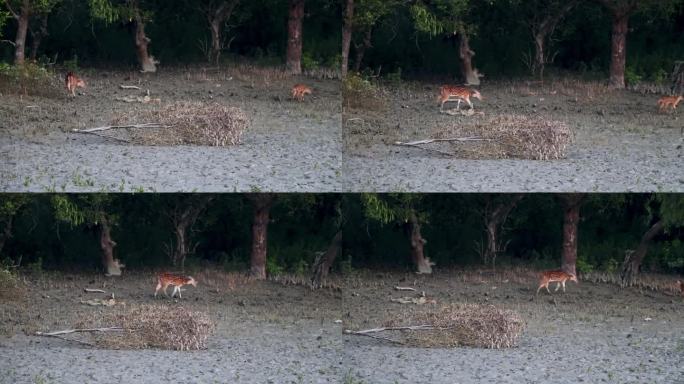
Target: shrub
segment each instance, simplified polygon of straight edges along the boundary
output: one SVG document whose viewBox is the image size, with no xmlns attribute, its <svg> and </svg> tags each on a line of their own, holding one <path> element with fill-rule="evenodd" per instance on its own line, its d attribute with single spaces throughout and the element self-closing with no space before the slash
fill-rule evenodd
<svg viewBox="0 0 684 384">
<path fill-rule="evenodd" d="M 27 62 L 22 65 L 12 65 L 5 63 L 0 63 L 0 93 L 21 94 L 35 96 L 56 97 L 61 95 L 61 80 L 45 67 L 31 62 Z"/>
</svg>

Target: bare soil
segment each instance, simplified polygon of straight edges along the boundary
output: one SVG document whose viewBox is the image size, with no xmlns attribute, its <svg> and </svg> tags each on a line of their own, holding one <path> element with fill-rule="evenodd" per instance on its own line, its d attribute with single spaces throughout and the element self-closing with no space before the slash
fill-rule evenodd
<svg viewBox="0 0 684 384">
<path fill-rule="evenodd" d="M 0 301 L 0 383 L 96 383 L 101 382 L 160 383 L 172 380 L 193 383 L 468 383 L 472 382 L 527 383 L 547 382 L 562 383 L 679 383 L 684 375 L 684 298 L 667 293 L 586 282 L 567 283 L 567 292 L 541 293 L 536 297 L 536 274 L 528 270 L 499 271 L 459 270 L 439 270 L 433 277 L 404 272 L 358 271 L 347 277 L 333 277 L 335 287 L 313 291 L 301 285 L 250 281 L 238 275 L 204 271 L 197 273 L 198 287 L 183 290 L 183 299 L 154 298 L 154 272 L 129 272 L 117 279 L 85 274 L 51 273 L 24 275 L 25 295 Z M 118 310 L 114 307 L 94 307 L 81 304 L 80 300 L 109 297 L 110 292 L 129 306 L 159 303 L 207 312 L 218 325 L 207 350 L 188 352 L 160 350 L 117 350 L 93 348 L 56 339 L 30 336 L 33 332 L 71 328 L 81 319 L 91 319 Z M 453 303 L 491 304 L 518 312 L 527 324 L 517 348 L 495 350 L 476 348 L 414 348 L 366 337 L 342 334 L 343 329 L 367 329 Z M 423 293 L 437 304 L 418 305 L 393 303 L 390 299 Z M 104 289 L 108 294 L 84 293 L 84 287 Z M 395 291 L 394 286 L 414 287 L 417 293 Z"/>
<path fill-rule="evenodd" d="M 454 116 L 440 112 L 436 99 L 440 85 L 435 83 L 407 83 L 382 85 L 379 91 L 382 102 L 368 103 L 372 108 L 345 108 L 343 112 L 345 151 L 343 164 L 345 183 L 350 191 L 479 192 L 609 192 L 684 191 L 684 170 L 681 166 L 684 140 L 684 119 L 681 108 L 673 113 L 658 113 L 656 103 L 659 95 L 613 90 L 599 83 L 568 79 L 552 80 L 544 86 L 523 81 L 485 83 L 480 90 L 484 100 L 473 100 L 476 113 L 471 116 Z M 431 148 L 458 154 L 451 157 L 432 151 L 393 145 L 396 141 L 405 142 L 437 137 L 451 126 L 473 126 L 503 115 L 537 116 L 566 123 L 574 132 L 575 139 L 566 159 L 546 161 L 488 158 L 477 152 L 474 142 L 431 144 Z M 444 109 L 455 108 L 457 103 L 448 103 Z"/>
<path fill-rule="evenodd" d="M 183 287 L 182 298 L 153 297 L 155 285 L 154 272 L 142 273 L 129 273 L 114 279 L 96 275 L 51 273 L 23 277 L 27 285 L 26 297 L 0 303 L 0 383 L 165 383 L 170 381 L 192 383 L 339 383 L 344 373 L 341 350 L 342 345 L 340 324 L 334 322 L 341 317 L 341 291 L 333 289 L 312 290 L 303 286 L 287 285 L 266 281 L 258 282 L 220 273 L 204 272 L 195 275 L 199 282 L 198 287 Z M 31 335 L 37 331 L 58 330 L 84 326 L 83 319 L 97 319 L 119 310 L 119 305 L 111 307 L 97 307 L 81 304 L 82 300 L 110 297 L 111 292 L 126 305 L 163 304 L 207 312 L 216 323 L 216 329 L 209 341 L 207 350 L 184 352 L 165 350 L 119 350 L 91 348 L 77 343 Z M 85 287 L 104 289 L 107 294 L 83 292 Z M 88 335 L 65 335 L 88 342 Z M 97 326 L 114 324 L 92 324 Z"/>
<path fill-rule="evenodd" d="M 68 97 L 65 89 L 55 95 L 50 92 L 45 96 L 2 95 L 3 102 L 0 106 L 0 191 L 68 191 L 121 191 L 142 190 L 164 192 L 190 191 L 223 192 L 239 191 L 318 192 L 339 191 L 341 161 L 340 90 L 339 81 L 305 77 L 294 77 L 275 69 L 238 66 L 217 70 L 198 68 L 166 68 L 155 75 L 117 70 L 84 70 L 79 74 L 87 81 L 87 88 L 75 98 Z M 130 145 L 110 139 L 70 132 L 75 128 L 81 129 L 109 125 L 119 117 L 159 107 L 156 103 L 122 102 L 117 98 L 145 96 L 148 89 L 152 98 L 165 103 L 185 101 L 214 102 L 241 108 L 251 120 L 241 145 L 224 147 L 182 146 L 150 146 Z M 290 88 L 299 81 L 313 87 L 314 94 L 303 102 L 290 100 Z M 119 89 L 120 84 L 140 86 L 140 90 Z M 56 88 L 60 80 L 55 76 Z"/>
</svg>

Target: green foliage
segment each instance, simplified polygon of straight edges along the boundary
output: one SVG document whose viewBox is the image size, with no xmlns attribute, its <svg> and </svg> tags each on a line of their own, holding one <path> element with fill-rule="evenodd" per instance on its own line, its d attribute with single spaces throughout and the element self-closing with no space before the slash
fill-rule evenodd
<svg viewBox="0 0 684 384">
<path fill-rule="evenodd" d="M 583 255 L 579 255 L 576 262 L 576 269 L 579 275 L 595 271 L 594 270 L 594 265 L 589 262 Z"/>
<path fill-rule="evenodd" d="M 465 13 L 469 10 L 470 0 L 436 0 L 434 1 L 418 1 L 410 6 L 410 11 L 416 30 L 427 34 L 431 36 L 435 36 L 447 33 L 456 33 L 461 31 L 466 28 Z"/>
<path fill-rule="evenodd" d="M 361 195 L 362 201 L 366 216 L 371 219 L 376 220 L 383 224 L 396 223 L 403 223 L 408 222 L 412 214 L 416 214 L 420 221 L 426 221 L 426 214 L 419 214 L 416 210 L 416 206 L 420 201 L 423 195 L 411 194 L 401 194 L 397 193 L 380 195 L 378 194 L 370 194 L 366 193 Z"/>
<path fill-rule="evenodd" d="M 628 85 L 633 85 L 638 83 L 642 80 L 642 76 L 638 74 L 633 66 L 627 66 L 625 70 L 625 80 Z"/>
<path fill-rule="evenodd" d="M 347 255 L 343 260 L 341 260 L 339 264 L 340 268 L 340 273 L 345 276 L 350 276 L 353 272 L 352 257 L 351 255 Z"/>
<path fill-rule="evenodd" d="M 276 276 L 280 275 L 285 271 L 285 267 L 279 262 L 277 256 L 273 255 L 273 253 L 269 253 L 266 262 L 266 272 L 268 276 Z"/>
<path fill-rule="evenodd" d="M 662 218 L 665 224 L 666 228 L 680 227 L 684 226 L 684 195 L 680 194 L 657 194 L 654 198 L 659 204 L 658 216 Z"/>
<path fill-rule="evenodd" d="M 56 194 L 52 196 L 52 203 L 54 208 L 55 216 L 58 220 L 66 222 L 74 226 L 78 226 L 84 224 L 98 224 L 107 213 L 108 207 L 112 199 L 110 195 L 102 193 L 97 194 L 90 194 L 72 195 Z M 109 220 L 114 220 L 116 215 L 108 214 Z"/>
<path fill-rule="evenodd" d="M 78 56 L 76 55 L 75 54 L 71 60 L 65 60 L 63 63 L 64 68 L 72 72 L 77 72 L 79 71 L 78 62 Z"/>
</svg>

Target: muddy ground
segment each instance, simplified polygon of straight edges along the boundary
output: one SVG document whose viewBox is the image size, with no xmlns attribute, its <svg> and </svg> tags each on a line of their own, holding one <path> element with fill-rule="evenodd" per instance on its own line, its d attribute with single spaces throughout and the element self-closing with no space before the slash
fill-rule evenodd
<svg viewBox="0 0 684 384">
<path fill-rule="evenodd" d="M 372 108 L 344 108 L 343 124 L 345 147 L 343 172 L 350 191 L 499 192 L 567 192 L 684 191 L 684 171 L 682 167 L 684 115 L 682 107 L 674 113 L 662 114 L 657 111 L 656 103 L 658 95 L 611 90 L 599 83 L 563 79 L 549 82 L 544 86 L 523 81 L 505 82 L 487 82 L 480 88 L 484 101 L 474 100 L 476 112 L 483 112 L 484 116 L 452 116 L 440 113 L 437 99 L 439 84 L 414 82 L 380 86 L 381 103 L 368 103 Z M 546 118 L 565 122 L 574 130 L 575 140 L 566 159 L 547 161 L 450 157 L 416 148 L 393 146 L 394 141 L 410 141 L 430 138 L 450 124 L 464 125 L 475 124 L 502 114 L 540 115 Z M 468 143 L 457 143 L 458 149 L 445 144 L 436 148 L 452 152 L 467 152 Z M 455 108 L 457 103 L 448 103 L 444 109 Z"/>
<path fill-rule="evenodd" d="M 61 274 L 29 278 L 29 294 L 21 306 L 8 302 L 0 303 L 3 335 L 0 340 L 0 383 L 166 383 L 170 381 L 188 383 L 339 383 L 344 373 L 341 350 L 342 344 L 339 320 L 342 299 L 340 291 L 325 288 L 314 292 L 304 286 L 288 286 L 270 282 L 247 282 L 244 278 L 237 282 L 221 275 L 203 274 L 195 275 L 199 282 L 197 288 L 190 287 L 182 293 L 183 299 L 153 298 L 155 283 L 152 272 L 131 274 L 113 280 L 91 275 Z M 55 339 L 24 335 L 39 330 L 70 329 L 81 320 L 118 310 L 116 306 L 107 308 L 84 305 L 79 301 L 95 298 L 106 298 L 110 292 L 127 305 L 166 304 L 207 312 L 217 324 L 215 333 L 209 341 L 207 350 L 186 352 L 162 350 L 103 350 Z M 84 293 L 83 287 L 103 288 L 108 294 Z"/>
<path fill-rule="evenodd" d="M 334 282 L 340 287 L 317 290 L 271 282 L 249 282 L 206 272 L 198 274 L 200 286 L 183 291 L 183 300 L 153 299 L 153 273 L 130 273 L 116 280 L 80 274 L 48 274 L 24 277 L 29 287 L 25 301 L 3 299 L 0 306 L 2 336 L 0 340 L 0 383 L 96 383 L 100 382 L 161 383 L 173 378 L 188 383 L 493 383 L 597 383 L 681 383 L 684 378 L 684 299 L 673 295 L 581 281 L 578 285 L 569 282 L 566 293 L 535 295 L 536 283 L 533 271 L 497 274 L 486 271 L 449 270 L 427 277 L 409 273 L 360 271 Z M 81 305 L 79 300 L 106 295 L 82 292 L 84 287 L 98 287 L 114 293 L 128 305 L 160 303 L 206 311 L 219 325 L 206 351 L 178 352 L 155 350 L 103 350 L 57 340 L 25 335 L 37 331 L 69 328 L 82 316 L 112 310 Z M 431 310 L 447 303 L 492 304 L 517 311 L 527 323 L 518 348 L 495 350 L 472 348 L 410 348 L 370 338 L 342 334 L 342 329 L 371 329 L 390 319 L 402 318 L 408 313 Z M 393 290 L 397 285 L 413 287 L 438 301 L 436 305 L 401 305 L 389 299 L 412 294 Z M 344 321 L 342 327 L 334 321 L 339 319 Z"/>
<path fill-rule="evenodd" d="M 306 77 L 294 77 L 277 70 L 239 66 L 218 71 L 199 68 L 165 68 L 157 74 L 146 74 L 117 70 L 84 70 L 78 73 L 87 81 L 87 88 L 76 98 L 68 98 L 66 90 L 60 88 L 44 97 L 3 94 L 0 109 L 0 191 L 153 191 L 164 192 L 187 191 L 224 192 L 241 191 L 323 192 L 340 190 L 341 147 L 340 94 L 339 81 Z M 162 103 L 181 101 L 217 102 L 242 108 L 251 119 L 251 124 L 243 136 L 243 145 L 228 147 L 172 146 L 147 146 L 131 145 L 96 136 L 71 133 L 74 128 L 91 128 L 109 124 L 120 115 L 131 111 L 155 108 L 156 104 L 127 103 L 115 99 L 127 96 L 144 96 L 149 88 L 151 98 L 160 98 Z M 291 85 L 300 82 L 310 85 L 315 93 L 300 104 L 289 99 Z M 121 84 L 140 86 L 141 90 L 119 90 Z M 59 79 L 55 78 L 56 87 L 63 87 Z"/>
</svg>

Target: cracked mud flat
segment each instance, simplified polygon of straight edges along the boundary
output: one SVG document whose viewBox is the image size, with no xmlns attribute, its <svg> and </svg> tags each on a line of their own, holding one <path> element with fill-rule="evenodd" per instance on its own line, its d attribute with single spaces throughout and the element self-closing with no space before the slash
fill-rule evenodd
<svg viewBox="0 0 684 384">
<path fill-rule="evenodd" d="M 85 94 L 69 100 L 65 91 L 57 97 L 23 97 L 4 94 L 0 112 L 0 190 L 5 192 L 86 191 L 152 191 L 163 192 L 194 191 L 210 192 L 255 191 L 286 192 L 340 192 L 341 145 L 340 100 L 339 81 L 273 75 L 245 74 L 228 69 L 219 73 L 196 70 L 167 69 L 155 75 L 142 75 L 131 72 L 87 70 L 82 73 L 88 84 Z M 71 129 L 109 125 L 114 117 L 125 111 L 155 108 L 155 104 L 128 103 L 116 101 L 116 97 L 143 95 L 146 89 L 150 90 L 152 98 L 160 98 L 162 102 L 185 101 L 219 102 L 242 108 L 252 120 L 243 137 L 243 145 L 224 147 L 178 146 L 173 147 L 128 145 L 96 136 L 70 133 Z M 314 90 L 314 96 L 301 103 L 289 100 L 289 89 L 296 82 L 308 83 Z M 142 90 L 120 90 L 119 84 L 138 85 Z"/>
<path fill-rule="evenodd" d="M 602 383 L 684 383 L 684 298 L 633 289 L 620 290 L 617 286 L 580 281 L 579 285 L 567 285 L 567 292 L 550 295 L 545 292 L 535 298 L 536 282 L 533 275 L 514 277 L 489 274 L 465 274 L 461 271 L 443 271 L 432 277 L 417 277 L 399 273 L 373 274 L 357 281 L 344 296 L 345 328 L 366 329 L 381 325 L 383 320 L 399 316 L 402 312 L 430 310 L 429 306 L 402 305 L 390 302 L 390 297 L 406 296 L 407 292 L 397 292 L 392 288 L 398 285 L 411 286 L 437 300 L 438 305 L 452 302 L 490 304 L 517 311 L 527 324 L 517 348 L 495 350 L 475 348 L 407 348 L 384 341 L 358 336 L 344 335 L 344 360 L 350 368 L 347 376 L 361 383 L 383 384 L 388 383 Z"/>
<path fill-rule="evenodd" d="M 302 286 L 286 286 L 270 282 L 253 282 L 233 290 L 221 288 L 226 284 L 207 285 L 201 283 L 183 292 L 183 300 L 153 299 L 154 281 L 150 275 L 129 275 L 116 280 L 84 275 L 56 275 L 52 277 L 31 279 L 27 309 L 13 307 L 11 303 L 0 302 L 0 383 L 66 383 L 329 383 L 338 384 L 343 376 L 341 329 L 333 320 L 339 319 L 341 299 L 338 292 L 326 289 L 314 291 Z M 216 331 L 210 339 L 207 350 L 184 352 L 154 349 L 140 350 L 97 349 L 56 339 L 24 335 L 39 330 L 71 329 L 81 314 L 100 313 L 116 309 L 81 305 L 80 300 L 104 297 L 108 295 L 82 292 L 84 287 L 97 287 L 115 293 L 117 300 L 123 300 L 126 305 L 160 303 L 207 312 L 217 323 Z"/>
<path fill-rule="evenodd" d="M 484 101 L 474 100 L 476 111 L 485 113 L 485 120 L 501 114 L 537 114 L 567 123 L 575 132 L 575 142 L 571 145 L 566 160 L 540 161 L 512 159 L 467 159 L 451 158 L 419 149 L 394 146 L 393 142 L 426 139 L 448 124 L 471 124 L 482 117 L 451 116 L 439 113 L 439 105 L 435 102 L 438 84 L 406 84 L 380 89 L 386 100 L 386 107 L 370 111 L 352 109 L 344 112 L 345 153 L 343 157 L 343 174 L 350 191 L 356 192 L 367 191 L 390 192 L 402 191 L 427 192 L 617 192 L 684 191 L 684 137 L 681 130 L 684 126 L 682 109 L 670 114 L 657 113 L 657 95 L 644 95 L 629 91 L 609 91 L 560 83 L 541 89 L 526 86 L 523 81 L 514 83 L 486 84 L 481 88 Z M 456 107 L 449 104 L 445 108 Z"/>
</svg>

